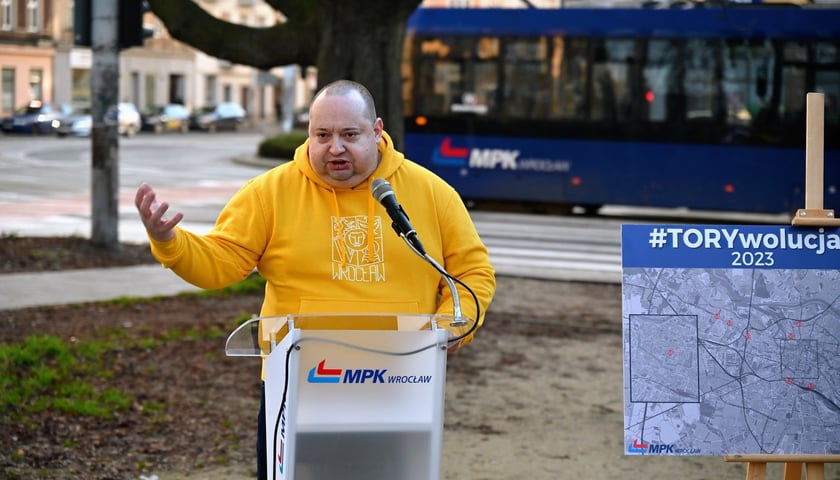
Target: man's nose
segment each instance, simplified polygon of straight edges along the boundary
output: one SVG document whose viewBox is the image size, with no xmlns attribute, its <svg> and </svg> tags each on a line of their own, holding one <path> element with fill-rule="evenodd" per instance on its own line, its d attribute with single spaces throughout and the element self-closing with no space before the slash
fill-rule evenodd
<svg viewBox="0 0 840 480">
<path fill-rule="evenodd" d="M 333 136 L 330 142 L 330 152 L 343 152 L 345 149 L 343 145 L 343 142 L 340 136 L 336 135 L 337 136 Z"/>
</svg>

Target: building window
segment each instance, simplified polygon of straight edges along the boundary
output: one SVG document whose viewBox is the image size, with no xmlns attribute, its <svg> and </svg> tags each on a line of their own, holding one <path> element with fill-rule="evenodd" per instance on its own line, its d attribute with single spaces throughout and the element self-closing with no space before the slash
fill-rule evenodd
<svg viewBox="0 0 840 480">
<path fill-rule="evenodd" d="M 224 102 L 228 102 L 232 101 L 232 89 L 231 85 L 228 84 L 223 86 L 223 100 Z"/>
<path fill-rule="evenodd" d="M 205 106 L 211 106 L 216 104 L 216 94 L 218 79 L 216 75 L 206 75 L 205 94 Z"/>
<path fill-rule="evenodd" d="M 130 101 L 136 106 L 141 105 L 141 74 L 137 71 L 133 71 L 131 74 L 131 92 Z"/>
<path fill-rule="evenodd" d="M 0 92 L 2 92 L 2 105 L 0 105 L 0 109 L 4 112 L 12 112 L 15 108 L 16 103 L 15 96 L 15 70 L 12 68 L 2 68 L 2 85 L 0 85 Z"/>
<path fill-rule="evenodd" d="M 8 31 L 13 29 L 13 21 L 14 17 L 13 0 L 0 0 L 0 29 Z"/>
<path fill-rule="evenodd" d="M 144 76 L 144 101 L 143 110 L 146 112 L 153 112 L 155 108 L 156 88 L 157 79 L 154 73 L 149 73 Z"/>
<path fill-rule="evenodd" d="M 73 103 L 80 104 L 89 104 L 91 100 L 91 92 L 90 69 L 73 69 L 71 74 L 72 76 L 71 99 Z"/>
<path fill-rule="evenodd" d="M 26 4 L 27 12 L 27 26 L 29 32 L 36 32 L 40 31 L 41 25 L 40 17 L 41 11 L 40 0 L 28 0 Z"/>
<path fill-rule="evenodd" d="M 30 100 L 43 100 L 43 73 L 41 69 L 31 69 L 29 77 L 29 88 Z"/>
</svg>

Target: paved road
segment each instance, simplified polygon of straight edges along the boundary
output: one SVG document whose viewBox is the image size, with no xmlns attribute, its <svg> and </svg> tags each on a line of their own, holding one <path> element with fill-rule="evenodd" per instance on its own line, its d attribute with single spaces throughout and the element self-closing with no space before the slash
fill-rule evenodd
<svg viewBox="0 0 840 480">
<path fill-rule="evenodd" d="M 146 236 L 133 205 L 134 191 L 142 181 L 154 184 L 161 198 L 171 203 L 174 209 L 185 213 L 184 227 L 199 233 L 209 230 L 223 205 L 245 181 L 270 167 L 270 163 L 254 161 L 254 152 L 262 134 L 252 133 L 165 135 L 141 135 L 120 142 L 119 238 L 123 242 L 146 243 Z M 608 207 L 601 209 L 604 215 L 595 217 L 534 215 L 510 213 L 473 212 L 474 219 L 499 274 L 546 279 L 619 283 L 621 266 L 620 228 L 623 221 L 661 223 L 662 215 L 681 216 L 684 224 L 698 218 L 708 222 L 710 214 Z M 88 139 L 1 137 L 4 148 L 0 150 L 0 234 L 35 235 L 76 235 L 86 237 L 90 234 L 90 144 Z M 772 223 L 790 223 L 776 215 L 760 218 L 735 214 L 712 214 L 722 222 L 761 221 Z"/>
</svg>

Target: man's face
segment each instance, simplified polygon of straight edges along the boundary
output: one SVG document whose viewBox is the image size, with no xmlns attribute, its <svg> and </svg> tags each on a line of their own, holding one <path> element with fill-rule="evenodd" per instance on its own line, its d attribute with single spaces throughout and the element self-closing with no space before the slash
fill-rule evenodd
<svg viewBox="0 0 840 480">
<path fill-rule="evenodd" d="M 379 117 L 372 123 L 367 114 L 363 100 L 355 91 L 343 94 L 322 95 L 315 99 L 310 108 L 309 129 L 309 156 L 311 166 L 318 176 L 333 187 L 355 187 L 367 179 L 374 171 L 378 165 L 379 157 L 377 146 L 382 134 L 382 122 Z"/>
</svg>

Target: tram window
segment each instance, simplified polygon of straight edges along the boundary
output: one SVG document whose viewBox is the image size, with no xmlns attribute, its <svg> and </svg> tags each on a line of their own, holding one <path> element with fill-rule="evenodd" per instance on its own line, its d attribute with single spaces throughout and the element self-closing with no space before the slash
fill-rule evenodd
<svg viewBox="0 0 840 480">
<path fill-rule="evenodd" d="M 592 78 L 593 82 L 590 109 L 590 119 L 595 120 L 602 120 L 610 122 L 618 121 L 620 112 L 619 103 L 627 98 L 627 59 L 633 56 L 633 40 L 627 39 L 596 40 L 593 45 L 594 55 L 594 61 L 592 67 Z"/>
<path fill-rule="evenodd" d="M 474 65 L 474 69 L 468 77 L 465 89 L 468 94 L 466 98 L 462 99 L 465 103 L 473 105 L 475 113 L 488 114 L 495 114 L 497 111 L 496 102 L 498 86 L 498 67 L 496 62 L 479 62 Z"/>
<path fill-rule="evenodd" d="M 587 74 L 589 61 L 587 53 L 588 47 L 588 40 L 576 38 L 558 38 L 554 41 L 556 45 L 552 62 L 552 113 L 560 118 L 569 119 L 576 118 L 581 119 L 585 118 Z"/>
<path fill-rule="evenodd" d="M 713 120 L 722 117 L 721 99 L 722 95 L 720 77 L 722 73 L 720 66 L 722 61 L 722 47 L 717 41 L 703 40 L 698 39 L 685 41 L 685 54 L 684 61 L 685 75 L 684 79 L 686 96 L 686 120 Z"/>
<path fill-rule="evenodd" d="M 814 45 L 816 62 L 818 63 L 817 69 L 815 73 L 815 80 L 814 91 L 821 92 L 825 94 L 825 110 L 824 119 L 826 126 L 830 126 L 835 127 L 840 125 L 840 45 L 836 42 L 816 42 Z"/>
<path fill-rule="evenodd" d="M 824 64 L 833 64 L 840 63 L 840 44 L 833 42 L 815 42 L 815 56 L 817 63 Z"/>
<path fill-rule="evenodd" d="M 824 93 L 825 110 L 824 117 L 825 125 L 835 127 L 840 125 L 840 71 L 836 70 L 816 71 L 816 81 L 815 90 Z"/>
<path fill-rule="evenodd" d="M 452 62 L 439 62 L 435 64 L 433 95 L 438 100 L 429 110 L 430 113 L 441 114 L 448 114 L 450 106 L 453 104 L 460 103 L 463 92 L 463 80 L 461 64 Z"/>
<path fill-rule="evenodd" d="M 800 93 L 807 90 L 807 81 L 805 64 L 800 63 L 784 64 L 782 72 L 782 84 L 783 82 L 781 112 L 782 110 L 781 122 L 793 126 L 801 126 L 805 120 L 806 98 Z"/>
<path fill-rule="evenodd" d="M 548 45 L 546 36 L 535 38 L 510 39 L 504 43 L 504 84 L 503 99 L 504 103 L 503 114 L 514 119 L 521 118 L 539 118 L 545 116 L 540 114 L 543 110 L 539 104 L 541 97 L 539 90 L 547 88 L 548 60 L 547 56 Z"/>
<path fill-rule="evenodd" d="M 752 100 L 753 92 L 752 87 L 754 79 L 751 52 L 749 47 L 739 42 L 729 42 L 724 45 L 722 67 L 723 93 L 725 97 L 726 123 L 731 125 L 742 126 L 748 126 L 751 122 L 755 112 L 750 110 L 749 106 Z"/>
<path fill-rule="evenodd" d="M 807 43 L 803 42 L 788 41 L 784 44 L 783 51 L 783 59 L 787 62 L 799 62 L 806 63 L 808 59 Z"/>
<path fill-rule="evenodd" d="M 645 81 L 650 87 L 654 100 L 650 106 L 650 119 L 654 121 L 682 122 L 687 119 L 690 107 L 694 116 L 699 115 L 697 105 L 702 103 L 696 98 L 689 107 L 688 97 L 690 93 L 697 96 L 696 87 L 688 84 L 689 71 L 693 63 L 687 59 L 691 59 L 691 54 L 685 41 L 677 39 L 650 40 L 647 51 L 648 63 L 644 73 Z"/>
</svg>

